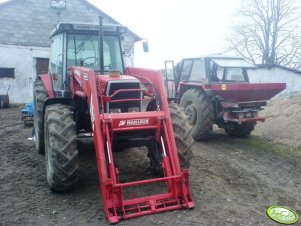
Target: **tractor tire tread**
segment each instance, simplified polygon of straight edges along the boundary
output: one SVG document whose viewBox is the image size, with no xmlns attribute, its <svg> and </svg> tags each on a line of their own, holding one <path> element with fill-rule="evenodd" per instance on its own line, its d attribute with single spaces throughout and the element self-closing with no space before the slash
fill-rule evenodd
<svg viewBox="0 0 301 226">
<path fill-rule="evenodd" d="M 204 140 L 208 138 L 208 137 L 211 133 L 213 129 L 214 113 L 212 104 L 206 94 L 202 90 L 194 88 L 192 88 L 188 90 L 182 96 L 180 105 L 185 108 L 187 103 L 190 102 L 192 103 L 190 104 L 194 104 L 197 109 L 197 115 L 196 124 L 194 125 L 192 135 L 195 140 L 198 141 Z"/>
<path fill-rule="evenodd" d="M 169 105 L 171 119 L 172 121 L 173 130 L 179 158 L 181 168 L 189 168 L 190 164 L 190 161 L 193 155 L 192 152 L 192 146 L 194 142 L 194 141 L 191 135 L 192 129 L 188 122 L 187 117 L 184 112 L 184 109 L 182 108 L 177 104 L 173 102 L 172 101 Z"/>
<path fill-rule="evenodd" d="M 34 83 L 34 95 L 33 93 L 34 99 L 35 112 L 34 115 L 34 121 L 35 141 L 35 147 L 37 151 L 41 154 L 45 153 L 44 146 L 44 133 L 43 116 L 43 112 L 44 102 L 47 100 L 48 96 L 47 92 L 41 80 L 37 79 L 36 79 Z"/>
<path fill-rule="evenodd" d="M 46 110 L 45 119 L 45 135 L 49 136 L 45 140 L 46 157 L 47 171 L 47 177 L 48 183 L 52 190 L 59 192 L 65 192 L 74 189 L 77 179 L 78 161 L 78 157 L 76 127 L 73 117 L 73 113 L 70 106 L 59 104 L 55 104 L 53 105 L 47 106 Z"/>
<path fill-rule="evenodd" d="M 244 123 L 240 124 L 235 124 L 230 128 L 225 128 L 225 131 L 229 136 L 239 138 L 245 138 L 249 136 L 254 129 L 255 125 L 255 123 Z"/>
</svg>

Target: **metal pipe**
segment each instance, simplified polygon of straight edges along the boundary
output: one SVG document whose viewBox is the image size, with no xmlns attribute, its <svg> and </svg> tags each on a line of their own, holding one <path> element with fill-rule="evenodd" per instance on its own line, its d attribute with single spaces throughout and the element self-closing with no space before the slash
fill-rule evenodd
<svg viewBox="0 0 301 226">
<path fill-rule="evenodd" d="M 100 74 L 104 74 L 104 58 L 103 41 L 104 41 L 103 34 L 103 17 L 99 16 L 99 60 Z"/>
</svg>

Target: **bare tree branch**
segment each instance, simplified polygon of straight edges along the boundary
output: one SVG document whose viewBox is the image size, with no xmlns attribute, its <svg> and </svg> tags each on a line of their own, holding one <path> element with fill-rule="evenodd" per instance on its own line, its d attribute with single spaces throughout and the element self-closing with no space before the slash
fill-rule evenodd
<svg viewBox="0 0 301 226">
<path fill-rule="evenodd" d="M 228 49 L 233 50 L 253 63 L 272 64 L 279 64 L 297 69 L 301 69 L 301 34 L 299 24 L 300 20 L 299 16 L 300 14 L 298 5 L 300 0 L 243 0 L 242 6 L 235 15 L 238 19 L 232 30 L 232 34 L 226 38 L 230 46 Z"/>
</svg>

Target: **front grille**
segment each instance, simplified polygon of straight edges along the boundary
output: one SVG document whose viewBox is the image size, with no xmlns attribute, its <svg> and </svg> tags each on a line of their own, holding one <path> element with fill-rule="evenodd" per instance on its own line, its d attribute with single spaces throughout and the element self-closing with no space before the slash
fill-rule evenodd
<svg viewBox="0 0 301 226">
<path fill-rule="evenodd" d="M 115 95 L 112 99 L 112 100 L 133 99 L 140 99 L 141 97 L 141 91 L 131 91 L 129 90 L 132 89 L 140 89 L 140 83 L 137 79 L 137 81 L 123 81 L 119 80 L 121 81 L 110 81 L 107 87 L 107 92 L 106 92 L 108 96 L 112 95 L 114 92 L 123 89 L 128 89 L 129 91 L 123 92 L 121 92 Z M 107 106 L 107 112 L 111 112 L 111 110 L 116 109 L 120 109 L 121 112 L 128 112 L 130 107 L 131 108 L 138 108 L 140 112 L 141 106 L 141 101 L 136 100 L 138 101 L 128 101 L 116 103 L 108 103 Z"/>
</svg>

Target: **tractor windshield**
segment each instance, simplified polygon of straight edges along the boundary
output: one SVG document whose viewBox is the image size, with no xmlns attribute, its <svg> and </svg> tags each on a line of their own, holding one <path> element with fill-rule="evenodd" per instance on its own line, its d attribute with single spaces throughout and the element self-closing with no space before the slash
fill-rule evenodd
<svg viewBox="0 0 301 226">
<path fill-rule="evenodd" d="M 78 65 L 91 68 L 96 71 L 99 71 L 99 36 L 95 34 L 96 35 L 78 34 L 68 34 L 67 39 L 67 68 Z M 104 35 L 104 42 L 103 46 L 104 50 L 104 71 L 106 72 L 110 70 L 118 70 L 123 73 L 123 67 L 121 49 L 120 41 L 118 36 L 109 35 Z"/>
<path fill-rule="evenodd" d="M 246 68 L 236 67 L 222 67 L 211 61 L 210 64 L 210 78 L 211 82 L 248 82 L 248 77 L 247 73 Z"/>
</svg>

